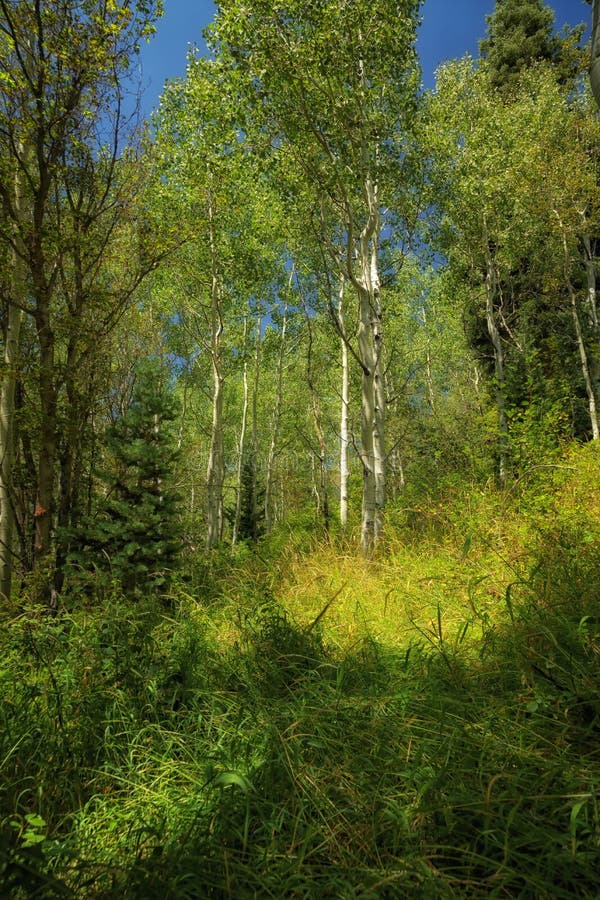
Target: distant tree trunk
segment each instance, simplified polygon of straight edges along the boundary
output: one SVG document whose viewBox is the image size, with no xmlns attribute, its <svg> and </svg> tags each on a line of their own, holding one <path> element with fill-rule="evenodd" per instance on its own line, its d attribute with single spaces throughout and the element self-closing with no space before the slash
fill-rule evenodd
<svg viewBox="0 0 600 900">
<path fill-rule="evenodd" d="M 40 353 L 39 368 L 40 428 L 37 493 L 35 516 L 35 536 L 34 559 L 36 568 L 49 558 L 51 551 L 52 530 L 55 507 L 55 480 L 57 437 L 57 398 L 55 360 L 55 335 L 50 323 L 49 300 L 45 294 L 38 295 L 35 321 Z"/>
<path fill-rule="evenodd" d="M 68 551 L 67 530 L 74 524 L 75 498 L 77 491 L 74 475 L 75 458 L 81 454 L 81 429 L 84 418 L 83 410 L 78 402 L 72 378 L 68 378 L 66 389 L 67 397 L 67 414 L 62 445 L 59 454 L 58 462 L 60 477 L 57 523 L 57 532 L 56 563 L 54 577 L 54 585 L 57 595 L 61 592 L 64 580 L 64 569 Z M 67 361 L 67 371 L 72 372 Z M 67 353 L 67 360 L 71 354 Z"/>
<path fill-rule="evenodd" d="M 574 324 L 583 377 L 588 398 L 588 406 L 593 439 L 596 440 L 600 437 L 600 431 L 598 417 L 597 402 L 592 379 L 589 361 L 578 311 L 576 295 L 570 284 L 570 293 L 572 316 Z"/>
<path fill-rule="evenodd" d="M 77 351 L 79 319 L 76 315 L 71 323 L 71 335 L 67 345 L 64 379 L 64 403 L 63 420 L 57 457 L 59 481 L 57 517 L 56 558 L 54 585 L 57 594 L 61 593 L 65 576 L 65 566 L 71 540 L 70 536 L 77 528 L 83 511 L 85 484 L 93 478 L 89 472 L 94 466 L 86 458 L 86 436 L 90 437 L 93 448 L 93 420 L 94 386 L 92 382 L 85 382 L 85 364 L 81 354 Z"/>
<path fill-rule="evenodd" d="M 421 310 L 425 335 L 426 347 L 425 345 L 426 359 L 425 375 L 428 400 L 431 412 L 435 414 L 436 410 L 436 406 L 432 372 L 430 339 L 427 318 L 427 313 L 424 305 Z"/>
<path fill-rule="evenodd" d="M 257 474 L 257 464 L 259 448 L 258 421 L 258 409 L 261 367 L 262 325 L 262 315 L 260 310 L 257 315 L 254 351 L 254 369 L 250 397 L 248 398 L 249 389 L 246 363 L 244 367 L 244 405 L 242 427 L 242 432 L 240 437 L 238 467 L 238 495 L 236 513 L 235 540 L 246 539 L 254 541 L 261 535 L 264 516 L 263 494 L 259 489 Z M 250 417 L 250 436 L 246 442 L 247 421 L 248 413 Z M 244 339 L 246 339 L 247 330 L 245 325 Z"/>
<path fill-rule="evenodd" d="M 391 489 L 391 498 L 394 503 L 400 494 L 406 487 L 402 453 L 400 448 L 402 439 L 398 439 L 393 445 L 388 454 L 388 468 L 390 475 L 389 481 Z M 385 374 L 386 396 L 386 405 L 388 409 L 392 408 L 396 421 L 398 421 L 399 412 L 398 407 L 398 396 L 390 371 L 389 366 Z"/>
<path fill-rule="evenodd" d="M 272 496 L 274 481 L 274 473 L 277 450 L 283 398 L 283 373 L 286 345 L 287 303 L 284 308 L 277 365 L 275 405 L 271 428 L 271 439 L 269 449 L 265 485 L 265 530 L 267 534 L 271 531 L 273 520 L 273 507 Z M 290 280 L 290 285 L 293 277 L 293 271 Z"/>
<path fill-rule="evenodd" d="M 500 483 L 504 484 L 507 478 L 508 456 L 508 421 L 506 413 L 504 352 L 501 335 L 496 322 L 497 276 L 494 259 L 489 244 L 486 231 L 484 236 L 486 261 L 485 281 L 486 303 L 486 318 L 488 333 L 492 344 L 494 356 L 496 408 L 497 412 L 499 464 L 498 471 Z"/>
<path fill-rule="evenodd" d="M 34 564 L 35 526 L 34 513 L 34 503 L 37 478 L 37 464 L 34 455 L 30 432 L 25 428 L 19 432 L 19 454 L 22 466 L 21 489 L 17 498 L 16 507 L 17 529 L 19 534 L 20 556 L 23 573 L 32 572 Z M 16 401 L 16 409 L 21 410 L 24 406 L 23 390 L 17 384 Z"/>
<path fill-rule="evenodd" d="M 207 471 L 207 527 L 206 546 L 209 551 L 223 538 L 223 489 L 225 472 L 223 434 L 223 398 L 224 378 L 222 366 L 221 341 L 223 330 L 222 307 L 222 282 L 219 270 L 216 242 L 214 197 L 209 198 L 209 234 L 211 261 L 211 302 L 210 321 L 211 335 L 210 352 L 212 367 L 213 384 L 211 441 Z"/>
<path fill-rule="evenodd" d="M 571 261 L 565 228 L 555 209 L 555 211 L 561 230 L 563 253 L 563 267 L 565 282 L 569 295 L 572 315 L 580 359 L 582 374 L 588 399 L 588 407 L 593 439 L 597 440 L 600 436 L 600 430 L 598 418 L 597 398 L 592 375 L 592 370 L 579 315 L 576 292 L 571 279 Z M 590 299 L 588 283 L 588 300 Z M 595 295 L 594 297 L 594 312 L 595 310 Z"/>
<path fill-rule="evenodd" d="M 473 375 L 472 379 L 476 397 L 478 410 L 480 416 L 484 416 L 484 405 L 482 401 L 481 390 L 480 392 L 481 375 L 477 363 L 474 363 L 473 368 Z"/>
<path fill-rule="evenodd" d="M 598 350 L 600 343 L 600 324 L 597 309 L 597 260 L 594 250 L 594 244 L 589 235 L 585 234 L 582 239 L 584 250 L 587 284 L 588 314 L 593 337 L 593 343 L 596 351 L 591 361 L 591 376 L 593 384 L 595 397 L 600 399 L 600 359 L 598 355 Z"/>
<path fill-rule="evenodd" d="M 599 326 L 599 322 L 597 312 L 597 262 L 592 249 L 592 241 L 589 235 L 585 234 L 582 239 L 584 248 L 585 262 L 588 292 L 588 302 L 591 324 L 596 331 Z"/>
<path fill-rule="evenodd" d="M 262 355 L 262 314 L 260 310 L 258 311 L 256 325 L 254 370 L 252 390 L 251 419 L 250 459 L 246 461 L 247 486 L 250 493 L 249 500 L 251 527 L 252 537 L 257 537 L 260 529 L 261 519 L 264 510 L 259 510 L 258 464 L 259 450 L 258 427 L 258 409 Z"/>
<path fill-rule="evenodd" d="M 18 358 L 23 317 L 23 311 L 16 303 L 23 304 L 26 297 L 26 283 L 25 248 L 22 242 L 18 221 L 14 236 L 11 296 L 8 305 L 6 330 L 4 342 L 4 370 L 0 390 L 0 599 L 10 599 L 13 565 L 15 521 L 15 501 L 13 485 L 13 470 L 15 455 L 15 431 L 14 424 Z M 14 209 L 19 221 L 22 217 L 21 172 L 15 176 L 15 196 Z"/>
<path fill-rule="evenodd" d="M 349 362 L 348 345 L 343 335 L 341 339 L 342 371 L 341 400 L 340 435 L 340 523 L 343 529 L 347 526 L 348 518 L 349 452 L 350 441 L 349 430 L 349 415 L 350 393 Z M 345 278 L 341 274 L 339 291 L 338 316 L 341 333 L 345 335 L 344 304 Z"/>
<path fill-rule="evenodd" d="M 313 423 L 317 440 L 317 452 L 313 451 L 313 492 L 315 496 L 317 513 L 322 513 L 323 524 L 326 534 L 329 530 L 330 524 L 330 518 L 326 464 L 327 460 L 327 453 L 325 436 L 321 421 L 321 416 L 317 390 L 314 380 L 313 361 L 313 337 L 312 326 L 309 311 L 305 308 L 308 336 L 306 375 L 311 398 L 311 404 Z M 319 462 L 317 470 L 314 461 Z"/>
<path fill-rule="evenodd" d="M 81 357 L 78 352 L 78 342 L 81 336 L 85 292 L 83 284 L 83 268 L 79 244 L 75 241 L 72 254 L 73 274 L 73 296 L 69 308 L 69 333 L 67 341 L 64 381 L 66 405 L 60 445 L 58 452 L 59 486 L 58 497 L 56 555 L 54 586 L 57 595 L 61 592 L 64 580 L 64 569 L 68 551 L 68 530 L 76 524 L 76 509 L 79 492 L 79 480 L 75 475 L 75 468 L 82 468 L 83 439 L 89 406 L 84 400 L 85 391 L 81 389 L 83 381 Z"/>
<path fill-rule="evenodd" d="M 249 401 L 248 378 L 248 364 L 246 356 L 247 350 L 247 341 L 248 323 L 247 316 L 244 317 L 243 349 L 244 358 L 243 367 L 243 397 L 242 414 L 238 447 L 238 460 L 236 478 L 236 505 L 232 530 L 232 543 L 233 547 L 237 543 L 239 531 L 242 505 L 242 482 L 245 453 L 247 422 Z"/>
</svg>

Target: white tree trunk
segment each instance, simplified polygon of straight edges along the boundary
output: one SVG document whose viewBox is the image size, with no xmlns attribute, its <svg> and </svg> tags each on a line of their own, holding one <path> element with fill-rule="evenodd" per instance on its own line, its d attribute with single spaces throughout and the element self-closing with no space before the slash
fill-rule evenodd
<svg viewBox="0 0 600 900">
<path fill-rule="evenodd" d="M 571 274 L 570 257 L 566 231 L 558 213 L 554 210 L 561 228 L 563 251 L 563 265 L 565 282 L 570 296 L 572 316 L 574 324 L 583 378 L 588 399 L 588 406 L 593 439 L 597 440 L 600 436 L 600 430 L 598 418 L 597 400 L 590 362 L 579 315 L 576 293 L 571 280 Z M 595 316 L 595 273 L 594 276 L 594 294 L 591 314 Z M 589 292 L 591 287 L 588 281 L 588 301 L 592 299 Z"/>
<path fill-rule="evenodd" d="M 207 470 L 207 525 L 206 546 L 209 551 L 223 538 L 223 488 L 225 472 L 223 434 L 223 399 L 224 377 L 222 368 L 221 341 L 223 330 L 222 305 L 222 284 L 218 264 L 215 229 L 215 211 L 212 196 L 209 202 L 209 226 L 211 261 L 211 313 L 210 317 L 211 335 L 210 353 L 211 357 L 213 384 L 211 440 Z"/>
<path fill-rule="evenodd" d="M 238 460 L 236 476 L 236 506 L 235 515 L 232 532 L 232 544 L 234 547 L 237 542 L 238 537 L 241 513 L 242 497 L 242 481 L 245 452 L 246 435 L 249 401 L 248 378 L 248 365 L 246 356 L 248 323 L 246 315 L 244 321 L 243 346 L 244 357 L 243 370 L 243 399 L 242 414 L 238 447 Z"/>
<path fill-rule="evenodd" d="M 314 378 L 313 363 L 313 334 L 310 314 L 305 305 L 305 312 L 308 336 L 306 376 L 311 398 L 311 405 L 314 429 L 317 440 L 317 447 L 312 449 L 313 492 L 316 500 L 316 510 L 318 515 L 322 514 L 324 528 L 326 533 L 329 533 L 330 520 L 327 475 L 327 453 L 325 435 L 321 421 L 321 414 L 318 393 Z M 316 463 L 318 459 L 318 480 L 316 474 Z"/>
<path fill-rule="evenodd" d="M 376 496 L 375 541 L 376 545 L 383 534 L 383 517 L 387 497 L 386 478 L 386 462 L 385 427 L 386 402 L 385 383 L 383 364 L 383 330 L 378 261 L 378 228 L 371 249 L 371 293 L 373 309 L 373 340 L 375 351 L 374 389 L 375 399 L 375 411 L 374 434 L 375 468 Z"/>
<path fill-rule="evenodd" d="M 506 481 L 508 460 L 508 421 L 506 413 L 505 392 L 504 350 L 500 333 L 496 321 L 496 274 L 494 262 L 486 233 L 485 235 L 486 271 L 485 278 L 486 300 L 486 317 L 488 333 L 493 347 L 495 375 L 495 388 L 498 430 L 499 466 L 499 479 L 502 484 Z"/>
<path fill-rule="evenodd" d="M 585 233 L 583 239 L 587 280 L 588 314 L 593 337 L 593 345 L 595 349 L 590 361 L 590 374 L 595 398 L 600 398 L 600 360 L 598 356 L 598 348 L 600 344 L 600 324 L 597 311 L 597 261 L 594 253 L 591 238 Z"/>
<path fill-rule="evenodd" d="M 382 349 L 383 335 L 378 264 L 379 211 L 376 186 L 371 177 L 367 177 L 365 190 L 369 211 L 368 221 L 360 236 L 358 258 L 359 271 L 357 275 L 359 300 L 358 352 L 362 368 L 361 427 L 361 458 L 363 469 L 363 483 L 361 545 L 364 553 L 369 556 L 383 533 L 383 514 L 386 496 L 385 409 L 385 390 L 382 366 Z"/>
<path fill-rule="evenodd" d="M 283 373 L 286 345 L 287 303 L 284 308 L 277 367 L 276 390 L 275 406 L 271 428 L 271 439 L 269 449 L 265 485 L 265 530 L 268 535 L 272 528 L 274 513 L 274 506 L 272 498 L 277 450 L 283 398 Z M 292 272 L 290 283 L 293 276 Z"/>
<path fill-rule="evenodd" d="M 251 449 L 255 462 L 258 455 L 258 403 L 260 383 L 262 347 L 262 312 L 257 313 L 256 328 L 254 369 L 252 395 L 252 412 L 251 435 Z"/>
<path fill-rule="evenodd" d="M 425 347 L 426 353 L 426 370 L 425 375 L 428 400 L 431 412 L 435 415 L 436 409 L 435 394 L 433 384 L 433 377 L 431 359 L 431 343 L 429 333 L 427 318 L 427 313 L 424 305 L 421 310 L 422 314 L 426 345 Z"/>
<path fill-rule="evenodd" d="M 582 372 L 588 398 L 588 406 L 593 439 L 596 440 L 600 437 L 600 430 L 599 426 L 597 404 L 583 332 L 577 306 L 576 294 L 571 285 L 569 284 L 572 314 L 576 335 L 581 364 Z"/>
<path fill-rule="evenodd" d="M 259 310 L 257 315 L 256 328 L 255 351 L 253 385 L 252 385 L 250 459 L 251 484 L 249 485 L 251 494 L 250 499 L 252 529 L 258 533 L 261 516 L 259 509 L 258 466 L 259 449 L 258 428 L 258 406 L 260 387 L 262 344 L 262 314 Z"/>
<path fill-rule="evenodd" d="M 349 454 L 350 439 L 349 434 L 349 415 L 350 393 L 349 366 L 349 355 L 346 341 L 343 336 L 341 339 L 342 371 L 341 402 L 340 437 L 340 524 L 345 529 L 348 519 Z M 344 312 L 343 306 L 344 296 L 345 280 L 342 274 L 340 284 L 338 311 L 338 316 L 341 333 L 345 335 Z"/>
<path fill-rule="evenodd" d="M 399 495 L 405 488 L 406 484 L 403 464 L 402 453 L 400 447 L 401 439 L 396 441 L 392 447 L 388 452 L 388 473 L 395 477 L 387 479 L 391 488 L 391 498 L 394 503 L 397 501 Z M 387 410 L 392 409 L 396 420 L 398 420 L 398 397 L 396 391 L 390 372 L 389 367 L 385 373 L 386 405 Z"/>
<path fill-rule="evenodd" d="M 591 324 L 596 331 L 599 327 L 597 311 L 597 282 L 596 261 L 593 254 L 591 240 L 588 234 L 582 237 L 585 254 L 585 262 L 587 279 L 588 295 L 588 302 Z"/>
<path fill-rule="evenodd" d="M 370 295 L 368 289 L 362 289 L 360 297 L 360 316 L 358 332 L 358 348 L 362 366 L 361 403 L 361 461 L 363 469 L 362 513 L 361 524 L 361 545 L 365 554 L 371 554 L 375 541 L 376 497 L 374 435 L 375 411 L 375 400 L 374 381 L 375 359 L 370 324 Z"/>
</svg>

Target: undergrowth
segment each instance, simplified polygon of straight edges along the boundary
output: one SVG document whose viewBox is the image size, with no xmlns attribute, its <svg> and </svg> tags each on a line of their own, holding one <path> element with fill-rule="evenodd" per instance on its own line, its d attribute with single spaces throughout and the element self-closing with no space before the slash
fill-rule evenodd
<svg viewBox="0 0 600 900">
<path fill-rule="evenodd" d="M 443 510 L 444 528 L 407 521 L 378 560 L 363 562 L 346 549 L 323 545 L 307 556 L 279 546 L 275 560 L 267 544 L 229 565 L 225 555 L 179 591 L 169 611 L 155 600 L 133 606 L 115 593 L 95 608 L 74 608 L 50 619 L 22 610 L 3 623 L 0 680 L 0 893 L 6 897 L 293 898 L 597 897 L 600 889 L 600 752 L 600 570 L 600 515 L 587 467 L 592 457 L 582 455 L 578 483 L 567 468 L 548 473 L 544 499 L 530 487 L 492 501 L 502 520 L 490 516 L 483 496 Z"/>
</svg>

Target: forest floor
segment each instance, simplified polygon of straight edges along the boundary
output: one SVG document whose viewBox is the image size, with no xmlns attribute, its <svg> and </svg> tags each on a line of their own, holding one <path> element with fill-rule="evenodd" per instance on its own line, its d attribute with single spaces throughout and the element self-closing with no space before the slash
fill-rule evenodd
<svg viewBox="0 0 600 900">
<path fill-rule="evenodd" d="M 16 610 L 6 617 L 0 640 L 0 895 L 9 897 L 292 898 L 598 897 L 600 893 L 600 566 L 600 495 L 597 448 L 578 448 L 505 490 L 451 488 L 393 510 L 386 545 L 374 560 L 363 560 L 349 542 L 295 529 L 257 547 L 200 561 L 168 609 L 151 599 L 127 600 L 112 592 L 49 619 Z"/>
</svg>

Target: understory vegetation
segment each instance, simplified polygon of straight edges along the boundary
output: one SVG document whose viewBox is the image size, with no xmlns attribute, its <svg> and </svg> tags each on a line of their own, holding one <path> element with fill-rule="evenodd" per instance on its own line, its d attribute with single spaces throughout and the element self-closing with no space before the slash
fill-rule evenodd
<svg viewBox="0 0 600 900">
<path fill-rule="evenodd" d="M 23 603 L 2 626 L 0 814 L 2 842 L 0 873 L 4 897 L 227 897 L 596 897 L 600 880 L 600 819 L 598 807 L 600 704 L 597 687 L 600 673 L 600 506 L 594 486 L 599 451 L 595 443 L 574 450 L 501 492 L 465 485 L 396 509 L 396 523 L 379 555 L 366 561 L 348 541 L 304 530 L 264 538 L 252 553 L 244 544 L 234 553 L 203 557 L 162 601 L 152 594 L 133 605 L 114 589 L 51 617 Z"/>
</svg>

